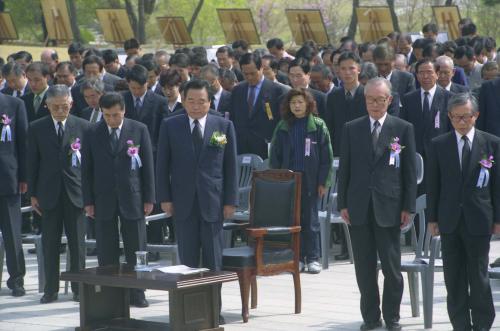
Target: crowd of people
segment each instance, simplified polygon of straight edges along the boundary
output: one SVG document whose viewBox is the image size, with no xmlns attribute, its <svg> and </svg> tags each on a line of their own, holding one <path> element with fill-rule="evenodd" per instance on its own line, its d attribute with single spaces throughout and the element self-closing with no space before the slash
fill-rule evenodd
<svg viewBox="0 0 500 331">
<path fill-rule="evenodd" d="M 318 202 L 333 184 L 337 188 L 339 209 L 351 232 L 356 275 L 361 295 L 362 331 L 381 327 L 383 318 L 388 330 L 400 330 L 399 313 L 403 288 L 400 239 L 401 229 L 411 221 L 417 195 L 427 194 L 427 222 L 431 235 L 441 235 L 449 317 L 454 330 L 489 330 L 496 316 L 487 271 L 491 234 L 500 234 L 500 173 L 496 162 L 500 155 L 500 82 L 495 39 L 477 34 L 475 23 L 463 18 L 459 27 L 461 38 L 437 43 L 438 27 L 431 22 L 422 28 L 423 38 L 412 40 L 412 35 L 393 32 L 375 43 L 358 44 L 350 37 L 341 38 L 340 44 L 320 47 L 310 40 L 298 48 L 287 49 L 279 37 L 268 40 L 265 48 L 251 50 L 243 39 L 217 49 L 215 59 L 209 60 L 205 47 L 179 48 L 172 55 L 163 50 L 145 54 L 135 39 L 125 41 L 126 62 L 121 64 L 116 49 L 87 48 L 74 41 L 67 49 L 70 61 L 60 61 L 56 51 L 46 48 L 36 62 L 26 50 L 11 54 L 1 61 L 0 225 L 7 255 L 8 285 L 15 297 L 24 295 L 25 264 L 21 240 L 22 229 L 41 233 L 46 284 L 40 303 L 57 301 L 59 288 L 59 256 L 63 228 L 67 238 L 72 272 L 85 268 L 85 236 L 96 238 L 98 265 L 119 264 L 121 233 L 126 263 L 135 266 L 135 252 L 145 250 L 146 242 L 161 244 L 167 239 L 177 242 L 181 264 L 221 271 L 223 247 L 223 221 L 231 218 L 238 204 L 237 154 L 254 154 L 269 160 L 270 167 L 302 172 L 300 270 L 315 273 L 321 272 L 318 209 Z M 132 290 L 130 303 L 138 307 L 149 306 L 143 290 Z M 423 156 L 425 180 L 417 186 L 415 152 Z M 385 277 L 381 309 L 377 280 L 377 258 Z M 170 217 L 164 222 L 145 223 L 145 216 L 163 211 Z M 332 183 L 332 162 L 339 157 L 338 183 Z M 22 221 L 21 205 L 31 204 L 34 214 Z M 347 259 L 347 245 L 343 242 L 338 259 Z M 72 284 L 73 299 L 79 301 L 78 284 Z"/>
</svg>

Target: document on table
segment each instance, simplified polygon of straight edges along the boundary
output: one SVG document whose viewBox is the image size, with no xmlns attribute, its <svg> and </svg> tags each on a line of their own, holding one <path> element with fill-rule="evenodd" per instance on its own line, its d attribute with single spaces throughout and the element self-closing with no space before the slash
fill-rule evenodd
<svg viewBox="0 0 500 331">
<path fill-rule="evenodd" d="M 210 270 L 206 268 L 192 268 L 185 265 L 175 265 L 173 266 L 155 267 L 154 270 L 156 270 L 160 271 L 164 273 L 175 274 L 179 274 L 186 275 L 195 274 L 208 271 Z"/>
</svg>

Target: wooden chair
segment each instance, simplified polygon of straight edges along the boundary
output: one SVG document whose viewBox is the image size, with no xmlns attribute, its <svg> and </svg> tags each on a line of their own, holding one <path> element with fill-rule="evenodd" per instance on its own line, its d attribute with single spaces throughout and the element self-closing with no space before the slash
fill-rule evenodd
<svg viewBox="0 0 500 331">
<path fill-rule="evenodd" d="M 235 248 L 226 248 L 223 252 L 223 269 L 233 271 L 238 274 L 242 304 L 242 315 L 244 323 L 248 322 L 249 313 L 248 308 L 249 292 L 252 287 L 252 296 L 251 308 L 257 308 L 257 295 L 256 276 L 269 276 L 284 273 L 289 273 L 293 275 L 295 295 L 295 314 L 301 313 L 301 294 L 299 264 L 300 253 L 299 249 L 300 241 L 300 214 L 301 174 L 292 172 L 288 170 L 267 170 L 253 172 L 250 196 L 250 216 L 249 225 L 246 230 L 248 235 L 248 245 Z"/>
</svg>

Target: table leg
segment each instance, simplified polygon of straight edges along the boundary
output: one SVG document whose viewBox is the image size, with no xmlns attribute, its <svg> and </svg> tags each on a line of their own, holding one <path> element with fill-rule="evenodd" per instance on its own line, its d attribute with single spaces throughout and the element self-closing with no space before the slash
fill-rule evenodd
<svg viewBox="0 0 500 331">
<path fill-rule="evenodd" d="M 98 286 L 83 283 L 79 283 L 80 305 L 80 324 L 81 330 L 85 330 L 86 327 L 97 322 L 109 320 L 116 318 L 130 318 L 129 303 L 129 289 L 125 288 Z"/>
<path fill-rule="evenodd" d="M 169 290 L 169 317 L 171 330 L 179 330 L 186 331 L 201 330 L 222 331 L 225 329 L 219 326 L 219 294 L 220 284 L 211 284 L 200 286 L 193 288 Z"/>
</svg>

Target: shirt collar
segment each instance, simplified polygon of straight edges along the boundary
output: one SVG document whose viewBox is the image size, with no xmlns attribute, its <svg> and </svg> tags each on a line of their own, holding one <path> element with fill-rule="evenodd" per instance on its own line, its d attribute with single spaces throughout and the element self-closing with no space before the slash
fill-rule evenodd
<svg viewBox="0 0 500 331">
<path fill-rule="evenodd" d="M 43 99 L 46 93 L 49 88 L 49 86 L 47 86 L 45 90 L 38 94 L 35 93 L 35 96 L 39 96 Z"/>
<path fill-rule="evenodd" d="M 393 70 L 390 71 L 392 72 L 388 73 L 390 74 L 383 78 L 386 78 L 389 82 L 392 76 Z"/>
<path fill-rule="evenodd" d="M 331 81 L 330 86 L 328 92 L 325 94 L 329 94 L 335 87 L 335 84 L 332 82 Z"/>
<path fill-rule="evenodd" d="M 260 90 L 261 87 L 265 78 L 262 74 L 261 80 L 254 86 L 252 87 L 254 87 L 258 90 Z M 250 83 L 249 86 L 250 87 L 251 87 Z"/>
<path fill-rule="evenodd" d="M 444 88 L 448 91 L 451 91 L 452 81 L 449 82 L 449 84 Z"/>
<path fill-rule="evenodd" d="M 429 95 L 431 99 L 433 98 L 437 89 L 437 84 L 436 84 L 428 91 L 429 93 Z M 425 91 L 426 92 L 422 87 L 421 90 L 421 98 L 425 97 L 424 96 Z"/>
<path fill-rule="evenodd" d="M 359 87 L 360 83 L 358 82 L 356 86 L 353 89 L 349 90 L 349 93 L 350 91 L 353 98 L 355 94 L 358 87 Z M 348 90 L 344 87 L 344 91 L 346 95 L 347 94 Z"/>
<path fill-rule="evenodd" d="M 147 89 L 146 92 L 141 96 L 139 98 L 141 101 L 141 106 L 144 102 L 144 100 L 146 93 L 147 95 Z M 135 96 L 133 96 L 134 101 L 134 105 L 137 99 L 137 97 Z"/>
<path fill-rule="evenodd" d="M 380 119 L 376 120 L 369 116 L 370 122 L 370 129 L 374 129 L 373 128 L 375 121 L 378 121 L 380 125 L 380 128 L 382 128 L 383 124 L 385 121 L 387 117 L 387 111 Z"/>
<path fill-rule="evenodd" d="M 217 100 L 219 100 L 221 96 L 223 90 L 222 85 L 217 92 L 217 93 L 214 94 L 214 98 Z"/>
<path fill-rule="evenodd" d="M 58 127 L 58 121 L 56 120 L 52 117 L 52 120 L 57 131 Z M 66 126 L 67 117 L 66 119 L 62 121 L 63 129 L 65 129 L 65 124 Z"/>
<path fill-rule="evenodd" d="M 205 127 L 207 116 L 208 115 L 204 115 L 202 118 L 198 119 L 198 122 L 200 126 L 202 132 L 203 132 Z M 191 129 L 193 127 L 194 119 L 192 118 L 188 115 L 190 125 Z"/>
<path fill-rule="evenodd" d="M 121 123 L 118 127 L 118 130 L 116 131 L 120 132 L 121 132 L 121 131 L 123 124 L 123 119 Z M 108 125 L 107 124 L 109 134 L 111 134 L 112 130 L 112 128 Z"/>
<path fill-rule="evenodd" d="M 170 108 L 168 109 L 172 112 L 175 108 L 178 103 L 180 104 L 182 101 L 180 93 L 179 93 L 177 98 L 175 102 L 171 108 L 169 103 L 168 108 Z"/>
<path fill-rule="evenodd" d="M 475 127 L 472 127 L 471 129 L 466 135 L 472 147 L 472 145 L 473 140 L 475 133 Z M 463 135 L 457 131 L 455 129 L 456 140 L 457 138 L 457 144 L 460 144 L 461 140 Z"/>
</svg>

